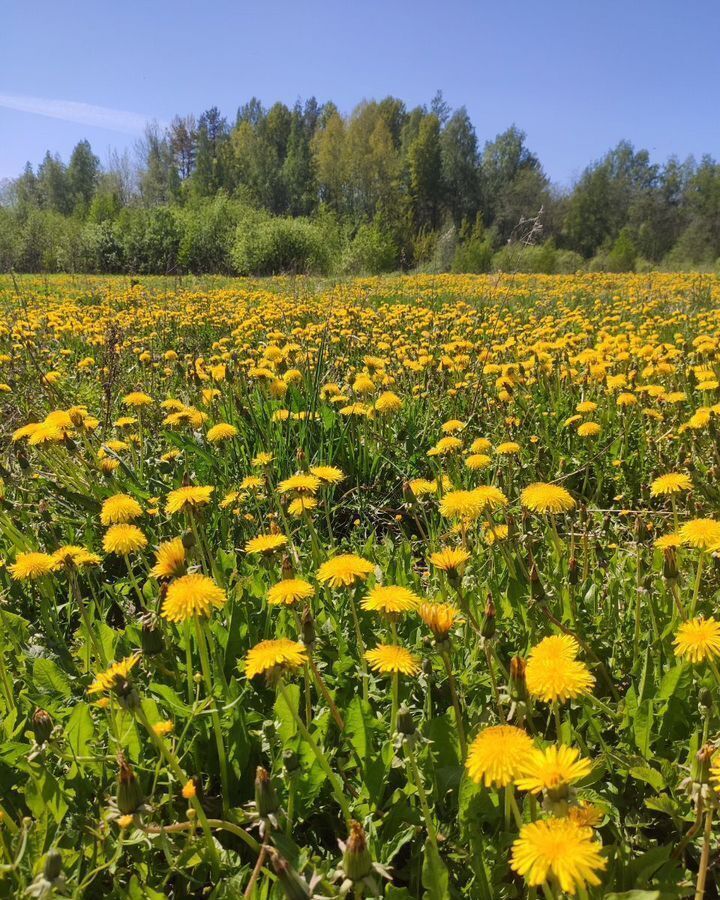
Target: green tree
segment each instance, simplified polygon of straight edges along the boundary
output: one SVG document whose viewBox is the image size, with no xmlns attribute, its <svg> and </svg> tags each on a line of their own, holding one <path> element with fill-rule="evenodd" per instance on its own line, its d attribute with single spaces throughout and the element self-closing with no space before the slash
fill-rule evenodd
<svg viewBox="0 0 720 900">
<path fill-rule="evenodd" d="M 439 223 L 442 199 L 443 184 L 442 175 L 442 159 L 440 139 L 440 122 L 435 114 L 430 114 L 422 118 L 417 135 L 408 148 L 408 161 L 409 183 L 415 225 L 418 230 L 427 227 L 434 229 Z"/>
</svg>

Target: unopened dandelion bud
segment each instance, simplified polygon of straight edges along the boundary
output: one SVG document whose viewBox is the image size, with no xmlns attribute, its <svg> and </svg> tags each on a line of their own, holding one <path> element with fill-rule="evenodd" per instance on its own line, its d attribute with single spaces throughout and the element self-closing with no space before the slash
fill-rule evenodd
<svg viewBox="0 0 720 900">
<path fill-rule="evenodd" d="M 196 685 L 200 685 L 203 681 L 203 677 L 202 673 L 198 672 L 196 672 L 193 676 L 193 680 Z"/>
<path fill-rule="evenodd" d="M 32 717 L 32 728 L 35 740 L 38 745 L 42 745 L 50 739 L 53 727 L 53 722 L 50 716 L 44 709 L 37 708 Z"/>
<path fill-rule="evenodd" d="M 432 661 L 428 657 L 424 657 L 422 661 L 421 668 L 424 675 L 428 676 L 432 675 L 433 669 Z"/>
<path fill-rule="evenodd" d="M 288 776 L 294 776 L 300 769 L 300 760 L 298 754 L 294 751 L 288 748 L 283 751 L 283 764 L 285 771 Z"/>
<path fill-rule="evenodd" d="M 256 768 L 255 789 L 255 800 L 257 812 L 261 817 L 266 817 L 276 812 L 279 808 L 279 801 L 270 776 L 267 770 L 260 766 Z"/>
<path fill-rule="evenodd" d="M 702 687 L 699 693 L 699 701 L 700 705 L 706 709 L 710 709 L 713 705 L 713 694 L 711 690 L 706 687 Z"/>
<path fill-rule="evenodd" d="M 693 781 L 698 784 L 708 784 L 711 762 L 715 751 L 712 745 L 706 743 L 697 753 L 691 765 L 691 776 Z"/>
<path fill-rule="evenodd" d="M 182 542 L 184 547 L 186 551 L 190 551 L 195 545 L 195 536 L 191 530 L 188 530 L 183 533 L 182 538 Z"/>
<path fill-rule="evenodd" d="M 398 733 L 408 736 L 415 734 L 416 728 L 411 712 L 407 706 L 404 704 L 398 709 L 397 720 L 397 729 Z"/>
<path fill-rule="evenodd" d="M 123 814 L 132 814 L 144 803 L 144 794 L 141 785 L 124 756 L 120 754 L 118 758 L 119 769 L 116 799 L 118 810 Z"/>
<path fill-rule="evenodd" d="M 532 600 L 539 603 L 543 603 L 545 601 L 546 597 L 545 591 L 536 566 L 533 562 L 530 572 L 530 587 Z"/>
<path fill-rule="evenodd" d="M 515 701 L 524 701 L 527 697 L 527 691 L 525 675 L 526 669 L 526 663 L 525 659 L 519 656 L 515 656 L 510 660 L 509 683 L 509 691 L 511 698 Z"/>
<path fill-rule="evenodd" d="M 303 611 L 301 616 L 302 640 L 305 646 L 312 647 L 314 646 L 316 639 L 316 633 L 314 619 L 310 608 L 306 606 Z"/>
<path fill-rule="evenodd" d="M 59 850 L 53 848 L 48 851 L 45 857 L 43 867 L 43 877 L 49 882 L 55 882 L 59 877 L 62 870 L 62 855 Z"/>
<path fill-rule="evenodd" d="M 496 631 L 496 609 L 491 596 L 488 596 L 484 612 L 484 615 L 481 627 L 481 633 L 484 638 L 488 640 L 494 636 Z"/>
<path fill-rule="evenodd" d="M 506 521 L 508 528 L 508 540 L 510 541 L 514 540 L 517 536 L 518 531 L 516 519 L 512 514 L 508 514 Z"/>
<path fill-rule="evenodd" d="M 144 654 L 150 656 L 156 655 L 162 652 L 164 648 L 164 643 L 162 631 L 158 624 L 152 621 L 144 621 L 142 626 L 141 637 L 141 646 Z"/>
<path fill-rule="evenodd" d="M 282 576 L 283 580 L 292 579 L 294 575 L 294 571 L 291 559 L 288 555 L 284 555 L 282 562 Z"/>
<path fill-rule="evenodd" d="M 350 824 L 350 834 L 344 849 L 342 865 L 345 876 L 353 882 L 360 881 L 371 873 L 373 862 L 364 830 L 359 822 L 352 820 Z"/>
<path fill-rule="evenodd" d="M 672 582 L 677 581 L 679 574 L 677 563 L 677 557 L 675 548 L 669 547 L 664 549 L 663 554 L 664 554 L 663 573 L 665 580 Z"/>
<path fill-rule="evenodd" d="M 278 852 L 273 849 L 270 853 L 272 863 L 279 883 L 284 893 L 287 900 L 310 900 L 312 893 L 309 886 L 305 880 Z"/>
<path fill-rule="evenodd" d="M 568 581 L 571 586 L 576 586 L 579 581 L 579 576 L 578 565 L 576 557 L 572 556 L 568 563 Z"/>
</svg>

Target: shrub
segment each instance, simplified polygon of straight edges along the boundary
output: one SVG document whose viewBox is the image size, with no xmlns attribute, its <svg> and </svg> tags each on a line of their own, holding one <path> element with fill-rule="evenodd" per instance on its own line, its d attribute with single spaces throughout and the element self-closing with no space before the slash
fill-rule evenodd
<svg viewBox="0 0 720 900">
<path fill-rule="evenodd" d="M 306 218 L 273 218 L 258 216 L 247 216 L 237 227 L 231 257 L 235 271 L 242 275 L 271 275 L 289 273 L 327 274 L 331 266 L 331 254 L 325 242 L 322 228 Z"/>
<path fill-rule="evenodd" d="M 377 274 L 395 269 L 398 264 L 398 248 L 392 234 L 382 228 L 377 220 L 372 223 L 361 225 L 343 254 L 342 267 L 343 272 L 350 274 Z"/>
</svg>

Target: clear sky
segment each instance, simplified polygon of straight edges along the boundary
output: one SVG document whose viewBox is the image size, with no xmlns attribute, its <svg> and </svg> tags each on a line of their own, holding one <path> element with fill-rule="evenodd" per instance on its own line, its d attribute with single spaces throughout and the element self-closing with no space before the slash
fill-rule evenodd
<svg viewBox="0 0 720 900">
<path fill-rule="evenodd" d="M 240 0 L 122 0 L 116 3 L 94 0 L 2 0 L 0 7 L 0 178 L 18 174 L 28 159 L 36 165 L 48 148 L 67 158 L 75 142 L 86 136 L 103 161 L 110 147 L 132 147 L 146 118 L 169 121 L 175 113 L 196 113 L 216 104 L 232 122 L 238 106 L 255 94 L 267 105 L 279 99 L 291 105 L 297 98 L 331 99 L 346 113 L 360 100 L 395 95 L 412 105 L 429 102 L 438 88 L 452 107 L 466 105 L 482 143 L 515 122 L 527 132 L 529 147 L 539 155 L 549 175 L 559 183 L 569 183 L 585 166 L 623 138 L 650 150 L 654 159 L 707 153 L 720 158 L 720 0 L 532 0 L 474 0 L 361 0 L 266 0 L 250 3 Z"/>
</svg>

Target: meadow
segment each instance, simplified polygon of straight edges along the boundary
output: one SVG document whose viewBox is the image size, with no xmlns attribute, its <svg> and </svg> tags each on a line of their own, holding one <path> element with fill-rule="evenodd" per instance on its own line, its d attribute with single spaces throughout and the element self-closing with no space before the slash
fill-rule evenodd
<svg viewBox="0 0 720 900">
<path fill-rule="evenodd" d="M 330 281 L 301 279 L 184 281 L 64 276 L 0 278 L 0 896 L 138 898 L 521 898 L 662 898 L 718 896 L 720 757 L 720 622 L 714 619 L 720 584 L 719 448 L 720 284 L 716 276 L 579 274 L 566 276 L 409 276 Z"/>
</svg>

